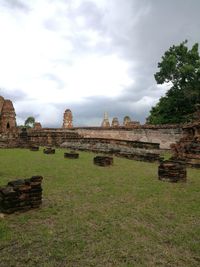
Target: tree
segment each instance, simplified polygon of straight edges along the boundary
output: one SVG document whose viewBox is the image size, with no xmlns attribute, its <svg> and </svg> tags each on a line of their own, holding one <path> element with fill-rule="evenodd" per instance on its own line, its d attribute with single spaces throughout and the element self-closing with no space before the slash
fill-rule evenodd
<svg viewBox="0 0 200 267">
<path fill-rule="evenodd" d="M 28 117 L 25 121 L 24 125 L 26 126 L 24 127 L 31 128 L 33 127 L 35 122 L 35 118 L 33 117 Z"/>
<path fill-rule="evenodd" d="M 148 121 L 153 124 L 176 123 L 186 122 L 191 119 L 193 113 L 194 113 L 196 104 L 200 103 L 200 58 L 198 50 L 198 43 L 194 44 L 190 50 L 187 48 L 187 40 L 178 45 L 170 47 L 168 51 L 165 52 L 161 62 L 158 63 L 159 71 L 154 75 L 156 80 L 158 84 L 162 84 L 166 83 L 171 85 L 171 87 L 164 97 L 161 98 L 156 106 L 151 109 L 150 114 Z"/>
</svg>

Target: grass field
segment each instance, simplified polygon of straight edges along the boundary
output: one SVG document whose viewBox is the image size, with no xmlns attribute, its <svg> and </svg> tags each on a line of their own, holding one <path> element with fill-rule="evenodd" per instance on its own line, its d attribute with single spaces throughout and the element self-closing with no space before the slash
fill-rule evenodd
<svg viewBox="0 0 200 267">
<path fill-rule="evenodd" d="M 0 149 L 0 185 L 5 185 L 9 181 L 19 178 L 26 178 L 36 175 L 43 175 L 43 205 L 38 209 L 23 213 L 8 215 L 0 217 L 0 267 L 11 267 L 36 266 L 41 267 L 68 266 L 72 267 L 81 266 L 118 266 L 122 267 L 141 266 L 171 266 L 190 267 L 200 266 L 200 170 L 188 169 L 188 182 L 176 184 L 158 181 L 157 176 L 157 164 L 138 162 L 114 157 L 114 166 L 105 168 L 95 166 L 92 162 L 94 154 L 81 152 L 79 160 L 64 159 L 63 154 L 65 150 L 57 149 L 55 155 L 44 155 L 41 148 L 39 152 L 34 152 L 24 149 Z"/>
</svg>

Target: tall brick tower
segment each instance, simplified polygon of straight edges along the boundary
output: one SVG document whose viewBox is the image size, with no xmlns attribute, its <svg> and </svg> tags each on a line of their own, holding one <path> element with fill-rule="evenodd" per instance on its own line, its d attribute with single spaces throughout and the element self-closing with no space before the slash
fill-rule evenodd
<svg viewBox="0 0 200 267">
<path fill-rule="evenodd" d="M 2 97 L 0 95 L 0 131 L 2 132 L 6 132 L 11 130 L 15 128 L 16 128 L 16 116 L 12 101 L 10 100 L 6 100 Z"/>
<path fill-rule="evenodd" d="M 62 128 L 72 128 L 73 126 L 73 118 L 72 113 L 70 109 L 66 109 L 64 113 L 63 120 L 63 124 Z"/>
</svg>

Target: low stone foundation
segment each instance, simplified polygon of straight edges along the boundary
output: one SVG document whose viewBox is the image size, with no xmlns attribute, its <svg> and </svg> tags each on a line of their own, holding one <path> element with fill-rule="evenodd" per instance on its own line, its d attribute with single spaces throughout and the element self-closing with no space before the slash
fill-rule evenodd
<svg viewBox="0 0 200 267">
<path fill-rule="evenodd" d="M 28 131 L 28 135 L 32 144 L 40 146 L 45 146 L 58 147 L 64 142 L 69 139 L 77 140 L 75 139 L 81 137 L 77 132 L 76 130 L 71 129 L 52 129 L 44 128 L 40 130 L 30 130 Z"/>
<path fill-rule="evenodd" d="M 123 157 L 131 160 L 143 161 L 148 162 L 161 162 L 159 161 L 163 159 L 164 158 L 160 157 L 160 154 L 152 153 L 144 153 L 146 152 L 138 154 L 136 153 L 115 153 L 115 156 L 119 157 Z"/>
<path fill-rule="evenodd" d="M 68 140 L 61 145 L 61 147 L 62 147 L 75 150 L 86 151 L 90 151 L 96 153 L 102 153 L 109 154 L 136 160 L 143 160 L 151 162 L 158 161 L 161 159 L 160 155 L 159 144 L 155 143 L 142 142 L 134 141 L 116 140 L 110 139 L 88 138 L 80 138 L 73 140 L 74 139 Z"/>
<path fill-rule="evenodd" d="M 113 159 L 112 157 L 100 156 L 96 156 L 95 158 L 94 156 L 93 162 L 94 164 L 100 166 L 104 167 L 108 166 L 113 165 Z"/>
<path fill-rule="evenodd" d="M 185 163 L 180 161 L 167 160 L 162 162 L 161 161 L 160 167 L 159 165 L 158 172 L 159 180 L 171 182 L 186 182 L 186 165 Z"/>
<path fill-rule="evenodd" d="M 0 212 L 4 213 L 9 214 L 20 211 L 21 212 L 29 210 L 35 208 L 39 208 L 39 207 L 42 203 L 42 189 L 41 184 L 43 177 L 41 176 L 34 176 L 28 179 L 18 180 L 16 180 L 8 183 L 7 186 L 1 187 L 0 188 Z"/>
</svg>

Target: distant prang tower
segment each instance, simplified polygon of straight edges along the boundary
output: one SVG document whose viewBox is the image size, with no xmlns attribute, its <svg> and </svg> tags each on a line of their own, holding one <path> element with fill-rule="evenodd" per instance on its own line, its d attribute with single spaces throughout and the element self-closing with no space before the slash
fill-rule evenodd
<svg viewBox="0 0 200 267">
<path fill-rule="evenodd" d="M 125 116 L 123 122 L 123 126 L 129 126 L 131 122 L 131 118 L 129 116 Z"/>
<path fill-rule="evenodd" d="M 72 128 L 73 126 L 73 118 L 72 113 L 70 109 L 66 109 L 64 113 L 63 120 L 63 124 L 62 128 Z"/>
<path fill-rule="evenodd" d="M 120 126 L 119 123 L 119 121 L 117 117 L 114 117 L 112 121 L 112 122 L 111 126 L 116 128 Z"/>
<path fill-rule="evenodd" d="M 101 127 L 105 127 L 106 128 L 110 127 L 110 121 L 109 123 L 108 113 L 106 112 L 105 111 L 103 120 L 101 126 Z"/>
</svg>

